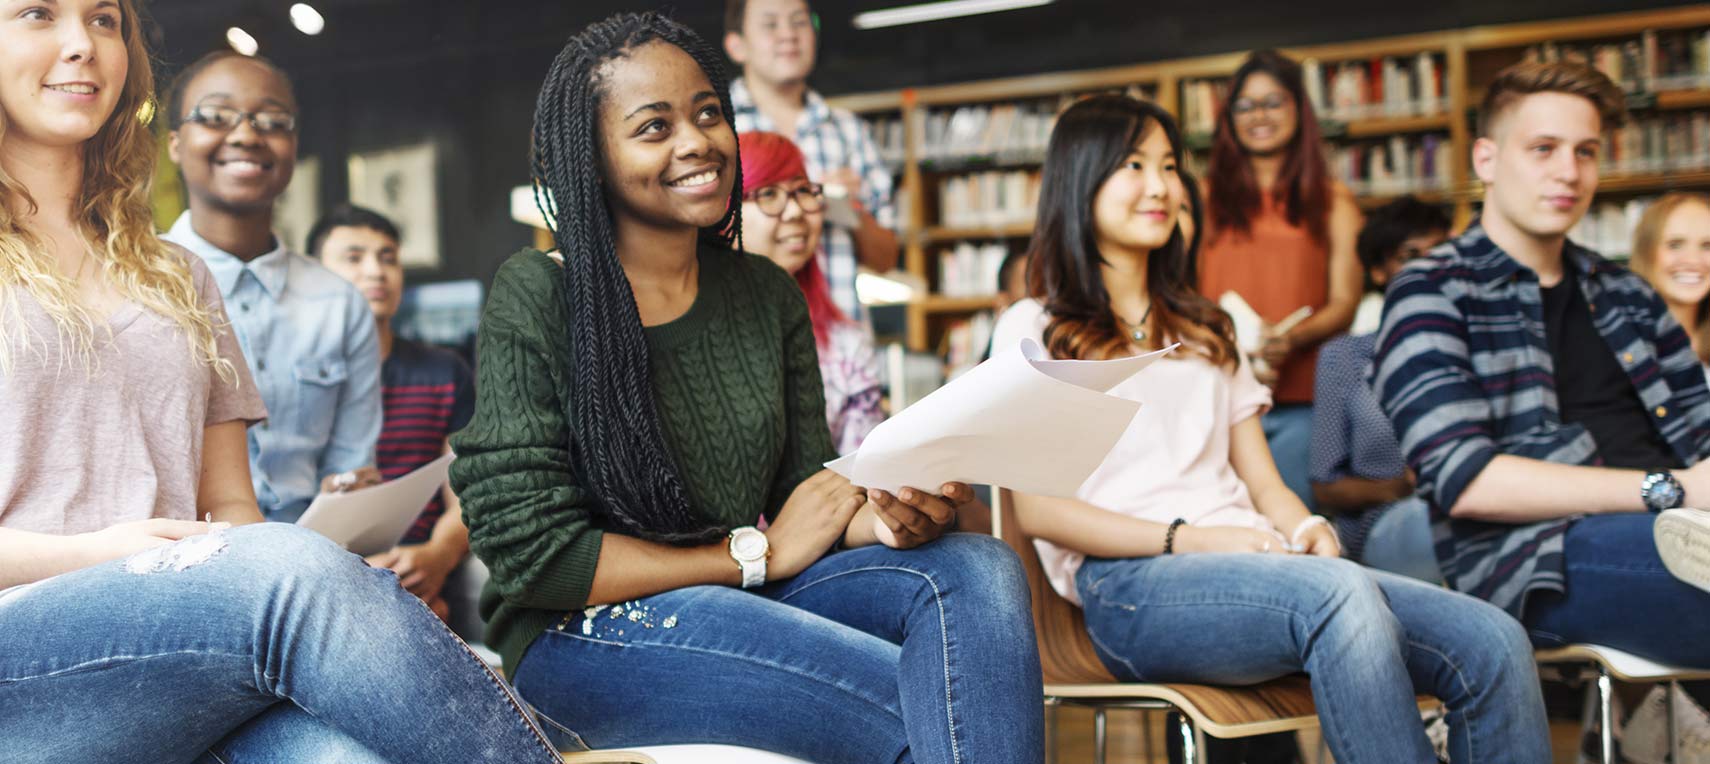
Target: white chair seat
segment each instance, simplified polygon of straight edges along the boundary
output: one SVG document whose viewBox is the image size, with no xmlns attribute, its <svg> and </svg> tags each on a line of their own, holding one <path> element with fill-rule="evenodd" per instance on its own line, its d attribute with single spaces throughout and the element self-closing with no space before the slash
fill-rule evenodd
<svg viewBox="0 0 1710 764">
<path fill-rule="evenodd" d="M 1535 653 L 1535 660 L 1540 664 L 1593 662 L 1601 665 L 1615 678 L 1622 681 L 1643 682 L 1692 680 L 1710 678 L 1710 669 L 1690 669 L 1662 664 L 1611 648 L 1592 644 L 1573 644 L 1558 648 L 1540 650 Z"/>
</svg>

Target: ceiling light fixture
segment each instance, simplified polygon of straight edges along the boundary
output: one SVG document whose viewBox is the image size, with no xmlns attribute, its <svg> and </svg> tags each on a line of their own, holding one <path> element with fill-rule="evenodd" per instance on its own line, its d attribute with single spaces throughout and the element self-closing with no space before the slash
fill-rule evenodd
<svg viewBox="0 0 1710 764">
<path fill-rule="evenodd" d="M 324 30 L 325 24 L 324 18 L 316 9 L 305 3 L 297 3 L 291 6 L 289 13 L 294 26 L 303 34 L 311 36 L 318 35 Z"/>
<path fill-rule="evenodd" d="M 238 27 L 230 27 L 226 33 L 226 38 L 231 47 L 240 54 L 247 56 L 254 56 L 258 52 L 259 46 L 257 40 L 244 30 Z"/>
<path fill-rule="evenodd" d="M 947 0 L 940 2 L 931 2 L 860 13 L 854 16 L 853 23 L 855 28 L 864 30 L 903 25 L 1011 10 L 1049 5 L 1056 0 Z"/>
</svg>

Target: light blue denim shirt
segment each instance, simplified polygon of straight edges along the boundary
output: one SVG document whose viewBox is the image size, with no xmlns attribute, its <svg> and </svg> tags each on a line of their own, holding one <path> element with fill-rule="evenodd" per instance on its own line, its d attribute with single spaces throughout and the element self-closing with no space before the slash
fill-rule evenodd
<svg viewBox="0 0 1710 764">
<path fill-rule="evenodd" d="M 382 422 L 379 348 L 374 318 L 363 296 L 352 284 L 307 257 L 293 253 L 283 245 L 247 263 L 207 242 L 192 230 L 189 212 L 183 213 L 164 238 L 188 249 L 205 260 L 217 283 L 247 362 L 269 413 L 269 420 L 248 431 L 249 460 L 257 499 L 267 519 L 293 522 L 313 499 L 324 476 L 373 464 Z"/>
</svg>

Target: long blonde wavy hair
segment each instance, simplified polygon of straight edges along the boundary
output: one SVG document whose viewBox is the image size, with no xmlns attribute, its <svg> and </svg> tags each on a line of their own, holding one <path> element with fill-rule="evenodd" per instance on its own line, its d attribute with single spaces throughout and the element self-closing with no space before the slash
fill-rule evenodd
<svg viewBox="0 0 1710 764">
<path fill-rule="evenodd" d="M 120 0 L 121 30 L 128 61 L 128 74 L 114 110 L 98 133 L 83 144 L 83 173 L 74 215 L 96 269 L 122 296 L 179 325 L 198 361 L 209 365 L 228 383 L 237 383 L 235 368 L 219 355 L 215 337 L 225 329 L 202 303 L 186 260 L 171 253 L 155 232 L 150 206 L 150 191 L 157 151 L 149 123 L 158 107 L 154 97 L 154 78 L 134 0 Z M 18 300 L 11 298 L 12 287 L 26 290 L 52 318 L 61 334 L 62 361 L 81 357 L 93 374 L 97 328 L 104 326 L 78 296 L 76 279 L 61 274 L 45 240 L 30 229 L 25 220 L 37 211 L 37 204 L 26 188 L 0 168 L 0 325 L 21 326 Z M 31 338 L 21 331 L 14 337 L 0 336 L 0 375 L 11 372 L 13 348 L 27 351 Z M 9 123 L 0 112 L 0 145 L 4 142 Z"/>
</svg>

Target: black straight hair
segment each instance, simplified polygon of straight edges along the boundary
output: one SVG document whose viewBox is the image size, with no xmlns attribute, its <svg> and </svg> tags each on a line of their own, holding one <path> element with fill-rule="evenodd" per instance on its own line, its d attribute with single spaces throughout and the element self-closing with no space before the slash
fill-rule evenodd
<svg viewBox="0 0 1710 764">
<path fill-rule="evenodd" d="M 604 65 L 645 44 L 660 42 L 681 48 L 698 64 L 714 88 L 727 121 L 734 114 L 721 58 L 694 31 L 658 13 L 622 13 L 593 24 L 571 39 L 555 59 L 538 96 L 534 126 L 531 167 L 537 202 L 563 258 L 563 313 L 568 327 L 573 395 L 570 402 L 572 463 L 580 482 L 594 495 L 598 512 L 617 532 L 673 544 L 706 543 L 726 532 L 694 507 L 687 485 L 667 448 L 655 401 L 645 335 L 631 287 L 617 257 L 614 227 L 600 172 L 603 166 L 599 114 L 606 92 L 601 77 Z M 700 232 L 703 245 L 734 252 L 740 228 L 742 178 L 738 157 L 729 166 L 735 176 L 727 211 L 720 221 Z"/>
<path fill-rule="evenodd" d="M 402 241 L 400 231 L 395 223 L 378 212 L 348 203 L 344 203 L 335 207 L 315 222 L 307 237 L 305 254 L 312 258 L 319 258 L 321 249 L 326 240 L 335 229 L 344 227 L 367 228 L 390 238 L 396 245 Z"/>
<path fill-rule="evenodd" d="M 1044 345 L 1054 358 L 1105 359 L 1128 353 L 1130 341 L 1117 321 L 1100 267 L 1106 262 L 1097 246 L 1094 207 L 1097 194 L 1145 135 L 1154 130 L 1163 130 L 1178 168 L 1181 164 L 1181 139 L 1174 119 L 1158 105 L 1123 95 L 1097 95 L 1078 102 L 1061 114 L 1050 136 L 1042 175 L 1036 227 L 1029 249 L 1029 293 L 1039 299 L 1051 319 L 1044 332 Z M 1197 292 L 1189 248 L 1178 226 L 1164 244 L 1147 258 L 1147 285 L 1152 311 L 1160 330 L 1155 340 L 1178 340 L 1220 367 L 1236 361 L 1232 324 L 1228 316 Z"/>
</svg>

